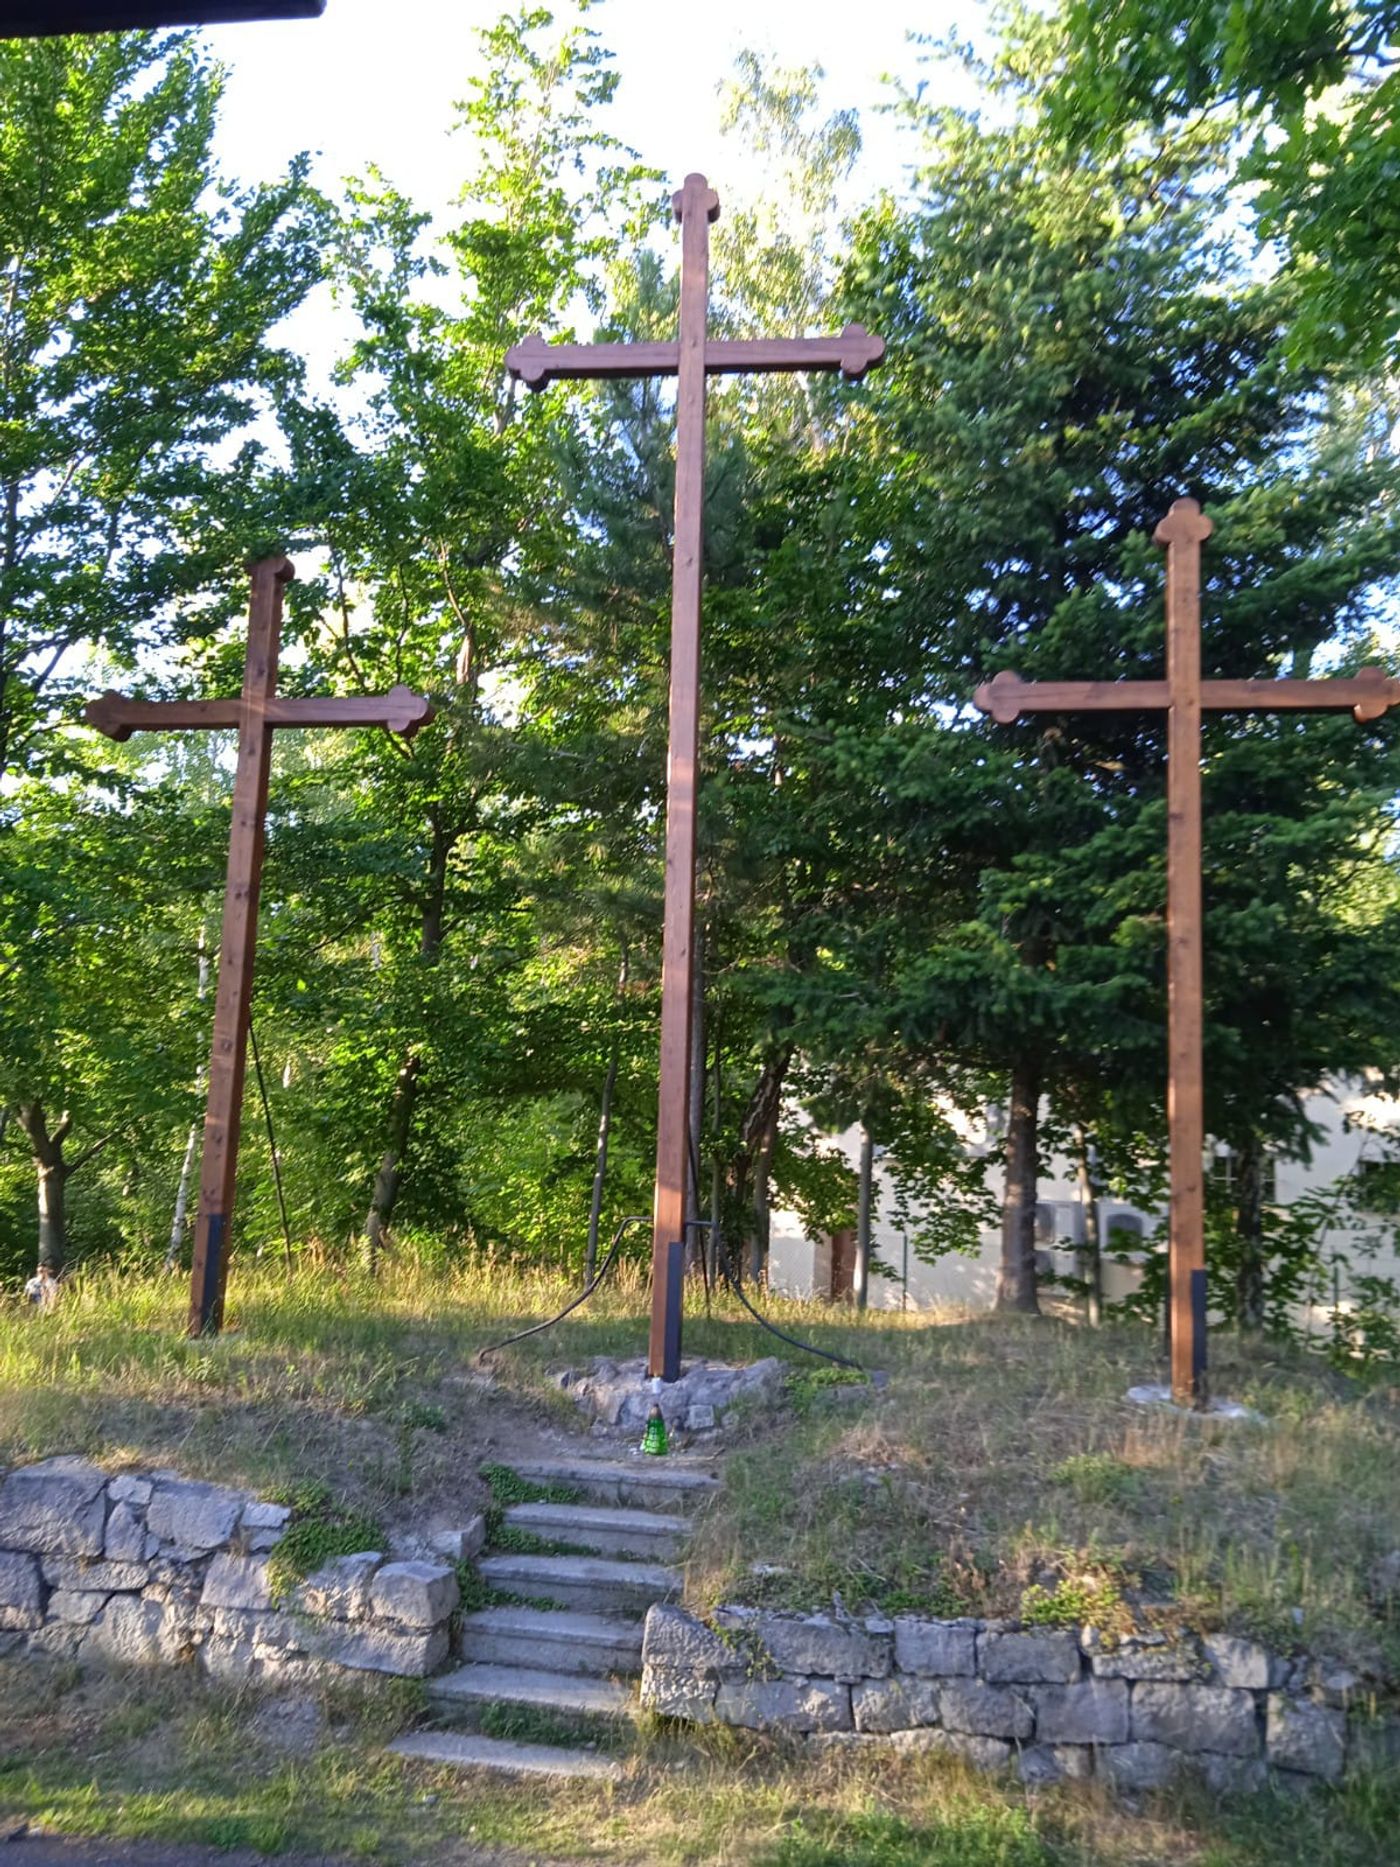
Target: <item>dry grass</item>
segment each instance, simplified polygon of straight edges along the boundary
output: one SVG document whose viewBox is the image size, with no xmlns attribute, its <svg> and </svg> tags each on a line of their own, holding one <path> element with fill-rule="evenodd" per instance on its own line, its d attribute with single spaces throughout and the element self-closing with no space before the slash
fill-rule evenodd
<svg viewBox="0 0 1400 1867">
<path fill-rule="evenodd" d="M 1377 1867 L 1394 1860 L 1400 1785 L 1375 1781 L 1304 1798 L 1258 1798 L 1226 1808 L 1183 1793 L 1150 1798 L 1137 1808 L 1114 1804 L 1086 1784 L 1040 1794 L 933 1759 L 811 1757 L 736 1733 L 714 1732 L 692 1742 L 643 1726 L 619 1784 L 535 1787 L 398 1763 L 381 1752 L 384 1739 L 415 1713 L 417 1692 L 403 1683 L 369 1682 L 325 1692 L 326 1738 L 313 1755 L 291 1759 L 266 1740 L 255 1694 L 234 1694 L 179 1675 L 84 1677 L 54 1663 L 8 1663 L 0 1706 L 0 1833 L 18 1819 L 65 1834 L 136 1838 L 192 1849 L 208 1845 L 416 1867 L 515 1862 L 663 1864 L 667 1867 L 1086 1867 Z"/>
<path fill-rule="evenodd" d="M 823 1366 L 773 1340 L 730 1305 L 687 1321 L 688 1351 L 744 1361 L 775 1352 L 793 1365 L 792 1407 L 775 1421 L 756 1418 L 728 1461 L 725 1494 L 702 1522 L 688 1581 L 698 1603 L 725 1595 L 783 1600 L 1017 1612 L 1027 1586 L 1054 1594 L 1067 1612 L 1105 1585 L 1206 1624 L 1227 1622 L 1379 1667 L 1400 1659 L 1395 1616 L 1367 1592 L 1375 1560 L 1400 1547 L 1400 1387 L 1365 1387 L 1292 1350 L 1214 1342 L 1215 1386 L 1257 1409 L 1261 1424 L 1211 1424 L 1129 1407 L 1124 1389 L 1159 1372 L 1158 1343 L 1140 1331 L 1080 1329 L 1064 1321 L 1023 1322 L 773 1304 L 780 1324 L 890 1375 L 884 1391 L 821 1386 Z M 78 1279 L 55 1314 L 0 1308 L 0 1465 L 57 1451 L 81 1451 L 110 1464 L 163 1463 L 267 1490 L 317 1478 L 389 1528 L 476 1500 L 476 1464 L 526 1450 L 537 1435 L 577 1420 L 549 1369 L 643 1350 L 645 1297 L 635 1269 L 555 1330 L 496 1357 L 489 1389 L 470 1380 L 475 1350 L 560 1306 L 570 1292 L 552 1275 L 485 1261 L 442 1274 L 395 1263 L 378 1282 L 304 1264 L 289 1281 L 269 1268 L 235 1266 L 227 1334 L 215 1341 L 187 1341 L 180 1280 L 100 1274 Z M 758 1579 L 755 1562 L 789 1571 Z"/>
</svg>

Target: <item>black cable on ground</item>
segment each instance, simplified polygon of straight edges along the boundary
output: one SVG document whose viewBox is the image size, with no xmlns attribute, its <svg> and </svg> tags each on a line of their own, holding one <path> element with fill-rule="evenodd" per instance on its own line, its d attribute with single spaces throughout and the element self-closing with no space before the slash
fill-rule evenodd
<svg viewBox="0 0 1400 1867">
<path fill-rule="evenodd" d="M 823 1350 L 781 1330 L 765 1319 L 749 1300 L 742 1287 L 742 1280 L 734 1273 L 731 1250 L 721 1230 L 719 1238 L 718 1260 L 726 1283 L 742 1305 L 759 1325 L 776 1338 L 805 1352 L 868 1376 L 868 1371 L 859 1363 L 834 1352 Z"/>
<path fill-rule="evenodd" d="M 632 1215 L 621 1221 L 601 1267 L 579 1295 L 555 1315 L 477 1351 L 473 1359 L 477 1362 L 517 1342 L 553 1327 L 585 1302 L 609 1274 L 620 1252 L 622 1241 L 629 1227 L 639 1224 L 650 1224 L 650 1219 L 644 1215 Z"/>
</svg>

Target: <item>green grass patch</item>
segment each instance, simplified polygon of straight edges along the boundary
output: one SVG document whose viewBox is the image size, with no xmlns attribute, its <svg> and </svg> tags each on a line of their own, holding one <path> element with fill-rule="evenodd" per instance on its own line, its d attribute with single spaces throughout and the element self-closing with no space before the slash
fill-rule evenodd
<svg viewBox="0 0 1400 1867">
<path fill-rule="evenodd" d="M 323 1484 L 304 1484 L 282 1499 L 292 1507 L 293 1517 L 268 1559 L 268 1584 L 275 1599 L 287 1595 L 297 1583 L 336 1557 L 383 1549 L 385 1539 L 377 1521 L 341 1504 Z"/>
</svg>

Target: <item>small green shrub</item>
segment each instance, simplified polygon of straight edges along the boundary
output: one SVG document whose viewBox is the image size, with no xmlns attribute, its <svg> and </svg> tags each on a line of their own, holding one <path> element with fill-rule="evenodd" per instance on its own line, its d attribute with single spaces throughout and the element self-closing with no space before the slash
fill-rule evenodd
<svg viewBox="0 0 1400 1867">
<path fill-rule="evenodd" d="M 577 1487 L 560 1484 L 539 1483 L 525 1478 L 504 1464 L 493 1463 L 482 1466 L 480 1474 L 487 1484 L 496 1506 L 504 1508 L 509 1505 L 536 1502 L 571 1504 L 579 1502 L 582 1494 Z"/>
<path fill-rule="evenodd" d="M 1068 1487 L 1082 1504 L 1130 1504 L 1140 1491 L 1140 1475 L 1132 1468 L 1107 1452 L 1090 1452 L 1071 1456 L 1052 1468 L 1049 1474 L 1051 1482 Z"/>
<path fill-rule="evenodd" d="M 268 1583 L 275 1600 L 284 1597 L 301 1580 L 333 1558 L 382 1548 L 385 1540 L 378 1521 L 338 1505 L 328 1487 L 318 1482 L 296 1487 L 283 1501 L 290 1503 L 294 1516 L 268 1559 Z"/>
</svg>

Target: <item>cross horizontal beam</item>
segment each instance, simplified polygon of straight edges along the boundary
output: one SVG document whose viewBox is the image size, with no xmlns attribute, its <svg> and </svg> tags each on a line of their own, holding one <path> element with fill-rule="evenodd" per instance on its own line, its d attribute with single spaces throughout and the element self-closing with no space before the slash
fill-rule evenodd
<svg viewBox="0 0 1400 1867">
<path fill-rule="evenodd" d="M 771 338 L 705 341 L 704 368 L 706 375 L 838 370 L 849 380 L 858 380 L 885 357 L 885 341 L 858 324 L 848 324 L 838 336 L 813 338 Z M 535 391 L 556 380 L 579 380 L 678 375 L 681 346 L 676 342 L 635 342 L 591 344 L 551 343 L 533 334 L 508 350 L 506 361 L 509 371 Z"/>
<path fill-rule="evenodd" d="M 1350 712 L 1360 724 L 1379 719 L 1393 706 L 1400 705 L 1400 681 L 1376 667 L 1365 667 L 1354 676 L 1328 679 L 1280 679 L 1204 680 L 1199 687 L 1201 707 L 1213 711 L 1277 711 L 1284 710 Z M 1014 672 L 1004 671 L 977 688 L 973 702 L 1000 724 L 1011 724 L 1020 714 L 1044 712 L 1166 710 L 1173 702 L 1167 681 L 1059 681 L 1027 682 Z"/>
<path fill-rule="evenodd" d="M 381 725 L 408 738 L 435 716 L 429 701 L 400 684 L 381 697 L 271 697 L 264 702 L 261 715 L 268 725 L 278 727 L 335 728 Z M 200 700 L 149 701 L 133 700 L 109 690 L 85 708 L 87 723 L 113 740 L 124 743 L 134 731 L 153 730 L 237 729 L 241 723 L 243 700 L 236 698 Z"/>
</svg>

